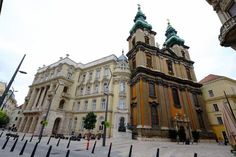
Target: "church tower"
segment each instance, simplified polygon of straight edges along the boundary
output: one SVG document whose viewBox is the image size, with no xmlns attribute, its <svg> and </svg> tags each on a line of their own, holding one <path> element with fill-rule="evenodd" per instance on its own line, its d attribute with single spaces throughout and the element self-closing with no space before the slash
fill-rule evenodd
<svg viewBox="0 0 236 157">
<path fill-rule="evenodd" d="M 172 133 L 180 130 L 185 133 L 186 138 L 191 138 L 191 131 L 196 130 L 196 131 L 207 132 L 210 130 L 208 122 L 203 105 L 203 101 L 200 88 L 202 85 L 197 82 L 193 66 L 194 62 L 190 58 L 188 50 L 190 48 L 184 44 L 184 40 L 179 37 L 176 30 L 168 23 L 167 29 L 165 34 L 166 38 L 162 50 L 155 46 L 155 38 L 156 32 L 152 31 L 152 26 L 146 21 L 146 17 L 139 6 L 134 20 L 134 24 L 130 31 L 130 34 L 127 40 L 129 44 L 129 50 L 127 54 L 131 71 L 131 82 L 130 86 L 131 90 L 130 110 L 131 114 L 131 119 L 130 121 L 134 132 L 140 137 L 144 136 L 147 137 L 159 136 L 164 137 L 170 137 L 174 134 Z"/>
</svg>

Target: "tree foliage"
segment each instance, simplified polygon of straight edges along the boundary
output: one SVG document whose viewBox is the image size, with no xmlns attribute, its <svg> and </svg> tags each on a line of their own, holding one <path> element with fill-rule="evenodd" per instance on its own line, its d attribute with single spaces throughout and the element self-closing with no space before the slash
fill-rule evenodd
<svg viewBox="0 0 236 157">
<path fill-rule="evenodd" d="M 7 112 L 1 111 L 0 112 L 0 126 L 2 127 L 7 125 L 8 122 L 9 124 L 9 118 L 6 113 Z"/>
<path fill-rule="evenodd" d="M 92 112 L 90 112 L 85 116 L 87 117 L 83 117 L 84 128 L 90 130 L 94 129 L 95 127 L 96 122 L 97 120 L 96 121 L 97 116 Z"/>
</svg>

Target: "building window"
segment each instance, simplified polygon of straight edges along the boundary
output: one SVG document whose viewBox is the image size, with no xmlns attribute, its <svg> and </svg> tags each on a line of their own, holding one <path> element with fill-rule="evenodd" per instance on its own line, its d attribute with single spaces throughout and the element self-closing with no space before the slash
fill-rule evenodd
<svg viewBox="0 0 236 157">
<path fill-rule="evenodd" d="M 100 78 L 100 70 L 98 69 L 96 70 L 96 74 L 95 78 L 98 79 Z"/>
<path fill-rule="evenodd" d="M 92 110 L 95 111 L 96 109 L 96 100 L 93 100 L 92 103 Z"/>
<path fill-rule="evenodd" d="M 103 110 L 105 110 L 106 104 L 106 100 L 104 99 L 102 99 L 101 108 Z"/>
<path fill-rule="evenodd" d="M 89 80 L 92 80 L 92 77 L 93 73 L 91 71 L 89 74 Z"/>
<path fill-rule="evenodd" d="M 155 97 L 155 84 L 153 82 L 149 82 L 149 96 L 151 97 Z"/>
<path fill-rule="evenodd" d="M 134 57 L 132 60 L 132 68 L 135 69 L 136 67 L 136 59 Z"/>
<path fill-rule="evenodd" d="M 68 87 L 66 85 L 63 89 L 63 92 L 66 93 L 67 93 L 68 89 Z"/>
<path fill-rule="evenodd" d="M 104 71 L 104 76 L 109 76 L 109 69 L 106 67 Z"/>
<path fill-rule="evenodd" d="M 219 111 L 218 105 L 217 104 L 213 104 L 214 110 L 215 111 Z"/>
<path fill-rule="evenodd" d="M 172 88 L 172 92 L 174 101 L 174 106 L 178 108 L 181 108 L 180 102 L 179 98 L 178 91 L 176 88 Z"/>
<path fill-rule="evenodd" d="M 70 73 L 69 71 L 67 74 L 67 79 L 71 79 L 72 75 L 71 71 Z"/>
<path fill-rule="evenodd" d="M 83 74 L 82 79 L 82 81 L 85 81 L 86 75 L 87 74 Z"/>
<path fill-rule="evenodd" d="M 147 65 L 146 66 L 150 68 L 152 68 L 152 59 L 151 55 L 146 55 L 146 59 Z"/>
<path fill-rule="evenodd" d="M 125 92 L 125 81 L 120 81 L 120 91 L 121 93 Z"/>
<path fill-rule="evenodd" d="M 232 17 L 236 16 L 236 4 L 235 1 L 229 9 L 229 13 L 231 16 Z"/>
<path fill-rule="evenodd" d="M 154 127 L 158 126 L 158 117 L 157 106 L 155 105 L 151 105 L 151 119 L 152 127 Z"/>
<path fill-rule="evenodd" d="M 132 42 L 133 48 L 135 45 L 135 41 L 136 43 L 135 38 L 133 38 Z"/>
<path fill-rule="evenodd" d="M 190 80 L 192 80 L 190 69 L 187 67 L 186 68 L 187 78 Z"/>
<path fill-rule="evenodd" d="M 18 117 L 16 117 L 15 120 L 16 122 L 18 119 Z"/>
<path fill-rule="evenodd" d="M 88 101 L 85 101 L 84 110 L 85 112 L 88 108 Z"/>
<path fill-rule="evenodd" d="M 87 86 L 87 89 L 86 94 L 90 94 L 90 86 Z"/>
<path fill-rule="evenodd" d="M 221 117 L 217 117 L 218 124 L 223 124 L 223 121 Z"/>
<path fill-rule="evenodd" d="M 172 61 L 168 60 L 166 61 L 168 69 L 168 73 L 172 75 L 174 74 L 173 71 Z"/>
<path fill-rule="evenodd" d="M 77 111 L 80 111 L 80 102 L 77 102 Z"/>
<path fill-rule="evenodd" d="M 145 38 L 145 43 L 148 44 L 149 44 L 149 37 L 147 36 L 143 37 Z"/>
<path fill-rule="evenodd" d="M 118 108 L 121 109 L 125 109 L 126 104 L 125 106 L 125 100 L 124 99 L 120 99 L 119 101 L 119 105 Z"/>
<path fill-rule="evenodd" d="M 62 99 L 59 104 L 59 109 L 63 109 L 64 107 L 65 101 L 66 100 Z"/>
<path fill-rule="evenodd" d="M 208 90 L 208 93 L 210 97 L 213 97 L 214 95 L 213 90 Z"/>
<path fill-rule="evenodd" d="M 193 98 L 194 104 L 196 107 L 200 107 L 197 95 L 195 94 L 193 94 Z"/>
<path fill-rule="evenodd" d="M 106 81 L 103 85 L 103 88 L 104 92 L 108 92 L 108 83 Z"/>
<path fill-rule="evenodd" d="M 95 84 L 94 93 L 98 93 L 99 87 L 99 85 L 97 84 Z"/>
<path fill-rule="evenodd" d="M 80 95 L 83 95 L 83 87 L 81 87 L 80 90 Z"/>
</svg>

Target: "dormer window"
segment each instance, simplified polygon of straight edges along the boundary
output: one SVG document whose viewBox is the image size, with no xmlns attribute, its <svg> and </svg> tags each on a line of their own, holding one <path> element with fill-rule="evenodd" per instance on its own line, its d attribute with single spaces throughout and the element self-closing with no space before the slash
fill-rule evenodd
<svg viewBox="0 0 236 157">
<path fill-rule="evenodd" d="M 145 42 L 147 44 L 149 44 L 149 37 L 148 36 L 144 36 Z"/>
</svg>

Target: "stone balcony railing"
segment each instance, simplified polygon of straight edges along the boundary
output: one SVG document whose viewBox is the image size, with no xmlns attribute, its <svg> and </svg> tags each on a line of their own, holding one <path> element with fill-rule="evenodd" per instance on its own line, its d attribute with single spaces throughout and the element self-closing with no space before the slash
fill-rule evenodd
<svg viewBox="0 0 236 157">
<path fill-rule="evenodd" d="M 233 37 L 233 40 L 236 40 L 236 38 L 233 32 L 236 32 L 236 16 L 235 16 L 233 17 L 232 17 L 225 22 L 222 26 L 220 30 L 220 32 L 219 39 L 222 46 L 230 46 L 232 39 Z"/>
<path fill-rule="evenodd" d="M 23 110 L 23 113 L 31 113 L 42 112 L 42 109 L 40 108 L 33 108 L 31 109 L 27 109 Z"/>
</svg>

